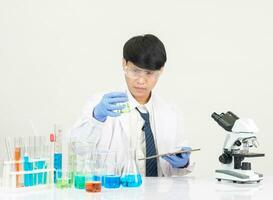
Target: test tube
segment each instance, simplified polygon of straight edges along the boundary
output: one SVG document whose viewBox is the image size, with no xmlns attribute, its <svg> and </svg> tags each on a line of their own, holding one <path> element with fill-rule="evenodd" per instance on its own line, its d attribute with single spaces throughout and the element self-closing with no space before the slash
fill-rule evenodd
<svg viewBox="0 0 273 200">
<path fill-rule="evenodd" d="M 41 153 L 41 157 L 42 157 L 44 162 L 42 170 L 43 169 L 47 169 L 49 164 L 49 146 L 47 142 L 45 141 L 47 141 L 45 136 L 41 136 L 42 149 Z M 46 184 L 47 182 L 47 174 L 49 173 L 45 172 L 44 171 L 42 178 L 42 184 Z"/>
<path fill-rule="evenodd" d="M 7 160 L 11 161 L 12 160 L 11 149 L 10 142 L 10 138 L 9 137 L 5 137 L 4 141 L 5 139 L 6 152 L 7 156 Z"/>
<path fill-rule="evenodd" d="M 10 172 L 12 171 L 11 167 L 12 167 L 10 163 L 12 162 L 13 158 L 13 156 L 11 152 L 12 151 L 11 148 L 11 138 L 9 137 L 5 137 L 5 143 L 7 155 L 7 161 L 3 163 L 3 177 L 2 182 L 3 180 L 3 186 L 6 187 L 10 187 L 11 179 Z"/>
<path fill-rule="evenodd" d="M 30 148 L 30 137 L 25 137 L 24 140 L 24 149 L 23 164 L 23 168 L 25 172 L 29 171 L 30 170 L 29 168 L 29 164 Z M 30 181 L 31 175 L 29 174 L 24 174 L 24 186 L 26 187 L 30 186 Z"/>
<path fill-rule="evenodd" d="M 36 144 L 35 143 L 36 147 L 35 146 L 36 150 L 36 158 L 37 160 L 35 162 L 35 168 L 36 170 L 40 170 L 44 168 L 45 162 L 45 161 L 42 154 L 43 150 L 43 148 L 41 136 L 35 136 Z M 36 177 L 36 180 L 37 184 L 42 184 L 43 182 L 43 173 L 41 172 L 37 173 L 35 173 Z"/>
<path fill-rule="evenodd" d="M 0 187 L 4 186 L 3 185 L 3 180 L 4 178 L 3 179 L 4 175 L 3 177 L 4 164 L 4 160 L 2 159 L 0 159 Z"/>
<path fill-rule="evenodd" d="M 34 169 L 33 162 L 34 157 L 35 153 L 34 142 L 35 144 L 34 139 L 34 138 L 35 137 L 31 136 L 29 138 L 29 154 L 28 167 L 28 171 L 32 171 L 32 173 Z M 31 173 L 27 175 L 29 175 L 29 186 L 33 186 L 34 184 L 34 175 L 35 174 Z"/>
<path fill-rule="evenodd" d="M 15 166 L 15 170 L 16 172 L 20 172 L 21 170 L 20 162 L 21 160 L 21 155 L 20 138 L 14 138 L 14 154 Z M 16 175 L 16 187 L 20 187 L 21 185 L 21 175 Z"/>
</svg>

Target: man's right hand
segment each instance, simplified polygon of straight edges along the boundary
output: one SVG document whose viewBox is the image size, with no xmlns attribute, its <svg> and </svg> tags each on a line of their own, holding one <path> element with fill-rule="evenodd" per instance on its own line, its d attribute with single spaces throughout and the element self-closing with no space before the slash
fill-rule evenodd
<svg viewBox="0 0 273 200">
<path fill-rule="evenodd" d="M 113 111 L 117 110 L 121 110 L 126 106 L 122 105 L 115 105 L 118 103 L 128 102 L 128 97 L 126 93 L 122 92 L 110 92 L 112 93 L 105 94 L 101 100 L 95 107 L 93 111 L 93 117 L 97 120 L 103 122 L 106 120 L 107 116 L 114 117 L 116 117 L 120 115 L 120 113 L 116 112 Z"/>
</svg>

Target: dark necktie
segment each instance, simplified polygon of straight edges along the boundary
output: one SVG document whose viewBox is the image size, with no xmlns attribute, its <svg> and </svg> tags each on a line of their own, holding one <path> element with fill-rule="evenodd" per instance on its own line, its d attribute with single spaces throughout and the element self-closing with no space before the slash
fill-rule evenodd
<svg viewBox="0 0 273 200">
<path fill-rule="evenodd" d="M 143 128 L 143 130 L 145 134 L 146 152 L 146 157 L 156 155 L 156 151 L 154 139 L 150 124 L 149 117 L 149 113 L 143 113 L 138 110 L 138 108 L 136 108 L 145 122 Z M 154 159 L 147 159 L 146 162 L 146 176 L 149 177 L 157 177 L 158 175 L 157 162 L 157 158 L 152 158 Z"/>
</svg>

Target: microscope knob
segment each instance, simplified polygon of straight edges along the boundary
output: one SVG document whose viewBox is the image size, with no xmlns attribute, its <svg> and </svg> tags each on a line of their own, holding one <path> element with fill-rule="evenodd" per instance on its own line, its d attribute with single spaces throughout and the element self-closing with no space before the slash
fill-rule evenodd
<svg viewBox="0 0 273 200">
<path fill-rule="evenodd" d="M 219 161 L 224 164 L 230 164 L 232 162 L 232 158 L 229 154 L 225 153 L 224 153 L 220 156 L 219 157 Z"/>
<path fill-rule="evenodd" d="M 249 162 L 242 162 L 242 164 L 241 169 L 244 170 L 251 170 L 251 163 Z"/>
<path fill-rule="evenodd" d="M 234 143 L 236 146 L 241 146 L 242 143 L 238 140 Z"/>
</svg>

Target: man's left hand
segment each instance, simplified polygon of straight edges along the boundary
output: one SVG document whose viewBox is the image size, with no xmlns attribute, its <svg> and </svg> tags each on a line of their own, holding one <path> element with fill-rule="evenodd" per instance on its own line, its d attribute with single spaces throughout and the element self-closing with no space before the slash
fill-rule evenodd
<svg viewBox="0 0 273 200">
<path fill-rule="evenodd" d="M 182 153 L 174 155 L 163 156 L 162 158 L 170 163 L 170 165 L 174 168 L 182 168 L 187 166 L 189 162 L 190 154 L 190 152 L 186 153 Z M 189 147 L 182 147 L 181 151 L 187 151 L 192 149 Z"/>
</svg>

